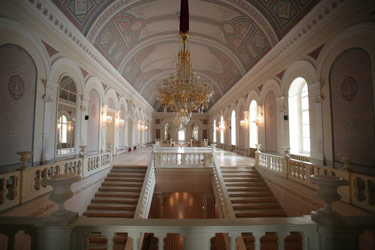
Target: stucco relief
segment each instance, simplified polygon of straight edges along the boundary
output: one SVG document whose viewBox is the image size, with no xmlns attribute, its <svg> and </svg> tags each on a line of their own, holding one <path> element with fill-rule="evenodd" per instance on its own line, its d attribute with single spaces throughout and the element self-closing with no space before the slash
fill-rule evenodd
<svg viewBox="0 0 375 250">
<path fill-rule="evenodd" d="M 2 59 L 0 63 L 0 113 L 2 118 L 0 122 L 0 135 L 2 139 L 1 150 L 0 165 L 9 164 L 18 162 L 18 158 L 14 154 L 18 151 L 32 150 L 33 122 L 35 101 L 36 83 L 36 78 L 37 74 L 35 65 L 33 60 L 27 52 L 19 46 L 10 44 L 0 47 L 0 58 Z"/>
<path fill-rule="evenodd" d="M 96 90 L 92 89 L 89 94 L 89 106 L 88 104 L 89 110 L 89 116 L 87 132 L 87 143 L 88 149 L 87 147 L 88 152 L 99 150 L 99 144 L 100 116 L 98 115 L 100 111 L 99 109 L 100 107 L 100 100 L 98 92 Z"/>
<path fill-rule="evenodd" d="M 275 112 L 276 102 L 276 98 L 274 92 L 270 91 L 266 96 L 265 101 L 265 124 L 264 122 L 265 128 L 265 133 L 266 143 L 265 147 L 267 151 L 277 152 L 277 126 Z"/>
<path fill-rule="evenodd" d="M 353 163 L 365 165 L 375 165 L 375 157 L 373 152 L 375 152 L 374 125 L 374 116 L 372 90 L 371 68 L 369 56 L 364 50 L 357 48 L 352 48 L 339 55 L 332 66 L 330 73 L 331 94 L 332 102 L 334 153 L 335 161 L 341 161 L 341 156 L 346 155 L 351 159 Z"/>
</svg>

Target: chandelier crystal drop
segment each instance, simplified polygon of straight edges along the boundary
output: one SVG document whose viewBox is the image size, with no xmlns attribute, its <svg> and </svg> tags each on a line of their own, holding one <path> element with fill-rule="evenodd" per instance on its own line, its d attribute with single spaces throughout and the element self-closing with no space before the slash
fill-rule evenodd
<svg viewBox="0 0 375 250">
<path fill-rule="evenodd" d="M 210 83 L 206 81 L 202 81 L 198 75 L 192 71 L 191 55 L 187 47 L 187 43 L 189 38 L 189 25 L 188 0 L 182 0 L 181 3 L 180 28 L 180 32 L 179 34 L 182 42 L 178 56 L 178 60 L 176 64 L 176 73 L 170 75 L 170 77 L 162 81 L 162 85 L 158 90 L 158 104 L 165 107 L 169 110 L 176 113 L 175 125 L 186 126 L 190 119 L 192 112 L 202 112 L 208 109 L 210 99 L 213 94 L 213 89 Z"/>
</svg>

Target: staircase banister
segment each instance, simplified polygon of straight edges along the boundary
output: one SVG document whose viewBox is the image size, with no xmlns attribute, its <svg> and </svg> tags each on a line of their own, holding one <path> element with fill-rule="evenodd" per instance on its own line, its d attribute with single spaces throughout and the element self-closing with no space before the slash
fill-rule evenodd
<svg viewBox="0 0 375 250">
<path fill-rule="evenodd" d="M 142 187 L 141 193 L 140 193 L 138 201 L 136 210 L 134 216 L 135 219 L 140 218 L 147 218 L 149 209 L 150 209 L 151 204 L 155 186 L 155 169 L 154 165 L 155 161 L 155 155 L 152 151 L 151 156 L 151 157 L 149 161 L 146 173 Z"/>
<path fill-rule="evenodd" d="M 215 154 L 213 153 L 212 152 L 213 161 L 214 165 L 213 168 L 217 175 L 217 180 L 221 190 L 217 190 L 217 191 L 222 193 L 224 197 L 224 201 L 225 207 L 223 213 L 224 211 L 224 216 L 225 218 L 229 218 L 231 219 L 236 217 L 232 206 L 230 200 L 230 198 L 225 185 L 221 170 L 219 165 Z"/>
</svg>

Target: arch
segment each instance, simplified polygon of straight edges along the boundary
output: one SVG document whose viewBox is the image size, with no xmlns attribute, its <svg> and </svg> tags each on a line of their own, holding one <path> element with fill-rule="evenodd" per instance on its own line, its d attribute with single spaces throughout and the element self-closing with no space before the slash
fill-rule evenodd
<svg viewBox="0 0 375 250">
<path fill-rule="evenodd" d="M 281 83 L 281 88 L 283 95 L 284 96 L 288 96 L 288 94 L 290 87 L 292 83 L 296 78 L 300 77 L 304 78 L 307 84 L 310 85 L 315 83 L 319 81 L 317 76 L 315 67 L 309 62 L 304 60 L 301 60 L 296 62 L 289 67 L 288 67 L 283 76 Z"/>
<path fill-rule="evenodd" d="M 108 104 L 110 104 L 110 100 L 112 100 L 113 101 L 114 107 L 112 107 L 112 109 L 117 110 L 119 109 L 119 105 L 118 100 L 116 93 L 113 89 L 108 89 L 105 96 L 105 100 L 104 102 L 106 106 L 107 104 L 107 108 L 109 107 Z"/>
<path fill-rule="evenodd" d="M 93 76 L 92 76 L 88 78 L 85 85 L 84 96 L 86 98 L 88 98 L 91 90 L 94 89 L 98 92 L 100 99 L 101 103 L 103 103 L 105 99 L 105 91 L 101 82 L 99 79 Z"/>
<path fill-rule="evenodd" d="M 282 94 L 280 86 L 278 82 L 274 79 L 270 79 L 265 82 L 261 91 L 260 96 L 262 103 L 264 103 L 265 98 L 268 93 L 268 92 L 273 91 L 275 95 L 275 98 L 277 98 L 281 96 Z"/>
<path fill-rule="evenodd" d="M 330 71 L 333 64 L 337 57 L 343 52 L 351 48 L 361 48 L 366 51 L 370 55 L 375 55 L 375 47 L 372 45 L 375 38 L 374 32 L 372 32 L 375 28 L 375 24 L 367 22 L 356 24 L 351 26 L 341 32 L 325 45 L 318 59 L 317 66 L 317 74 L 321 83 L 321 90 L 322 96 L 327 98 L 322 100 L 322 108 L 325 112 L 322 113 L 323 125 L 323 140 L 324 144 L 323 148 L 324 156 L 329 162 L 334 162 L 333 153 L 332 118 L 330 99 Z M 371 61 L 371 67 L 372 79 L 375 79 L 375 65 L 374 61 Z M 373 82 L 373 96 L 375 96 L 375 87 Z M 374 111 L 375 109 L 375 102 L 374 104 Z M 345 40 L 345 43 L 341 42 Z"/>
<path fill-rule="evenodd" d="M 84 80 L 82 73 L 77 65 L 71 60 L 67 58 L 58 58 L 52 65 L 49 77 L 49 81 L 56 84 L 60 82 L 60 81 L 64 76 L 68 76 L 71 77 L 76 85 L 77 91 L 77 96 L 82 95 L 83 93 L 83 85 L 85 81 Z M 80 106 L 81 101 L 80 98 L 77 98 L 77 102 Z"/>
</svg>

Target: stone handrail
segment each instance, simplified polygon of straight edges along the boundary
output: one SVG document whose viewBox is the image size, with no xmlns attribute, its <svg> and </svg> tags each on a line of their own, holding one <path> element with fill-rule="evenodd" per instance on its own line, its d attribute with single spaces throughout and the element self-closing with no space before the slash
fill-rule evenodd
<svg viewBox="0 0 375 250">
<path fill-rule="evenodd" d="M 369 176 L 353 173 L 344 169 L 338 169 L 330 167 L 315 165 L 309 162 L 291 159 L 287 156 L 282 156 L 274 155 L 257 151 L 256 154 L 256 166 L 264 168 L 269 171 L 307 186 L 315 190 L 319 189 L 317 185 L 313 183 L 310 177 L 311 175 L 334 176 L 342 178 L 346 180 L 350 183 L 349 186 L 343 186 L 338 188 L 338 192 L 341 196 L 341 200 L 367 210 L 371 212 L 375 212 L 375 205 L 372 201 L 371 195 L 373 196 L 374 191 L 372 191 L 373 187 L 375 184 L 375 176 Z"/>
<path fill-rule="evenodd" d="M 184 239 L 184 249 L 210 249 L 210 241 L 212 237 L 215 237 L 215 233 L 227 233 L 230 238 L 230 250 L 236 250 L 236 240 L 241 237 L 241 233 L 252 233 L 255 239 L 255 250 L 260 250 L 260 238 L 267 232 L 274 232 L 279 238 L 284 238 L 292 232 L 299 232 L 302 237 L 302 243 L 303 249 L 319 249 L 317 227 L 308 217 L 288 218 L 264 218 L 260 221 L 256 219 L 220 219 L 212 220 L 208 219 L 190 220 L 157 219 L 149 220 L 142 220 L 89 218 L 81 217 L 74 226 L 73 233 L 74 237 L 73 242 L 73 250 L 88 249 L 88 239 L 91 232 L 99 232 L 107 238 L 107 249 L 113 249 L 113 239 L 116 232 L 127 232 L 132 241 L 132 249 L 139 249 L 139 238 L 145 233 L 153 233 L 158 240 L 158 249 L 164 249 L 164 239 L 168 233 L 176 233 L 181 235 Z M 278 249 L 284 249 L 284 241 L 281 239 Z"/>
<path fill-rule="evenodd" d="M 192 168 L 195 167 L 207 167 L 212 165 L 212 148 L 210 147 L 158 147 L 154 148 L 155 160 L 155 167 L 173 167 L 171 168 L 180 167 Z"/>
<path fill-rule="evenodd" d="M 111 152 L 105 152 L 101 153 L 92 155 L 87 155 L 83 158 L 84 166 L 83 176 L 81 177 L 86 177 L 96 173 L 112 166 L 112 157 Z"/>
<path fill-rule="evenodd" d="M 93 155 L 85 156 L 82 158 L 77 158 L 59 161 L 53 163 L 32 167 L 28 167 L 22 170 L 0 175 L 0 212 L 8 209 L 17 205 L 22 204 L 45 194 L 53 189 L 49 186 L 42 186 L 42 180 L 44 179 L 59 174 L 75 174 L 85 178 L 89 176 L 112 166 L 112 157 L 110 152 L 106 152 Z"/>
<path fill-rule="evenodd" d="M 220 166 L 219 165 L 217 159 L 215 155 L 213 155 L 213 180 L 212 182 L 215 198 L 218 202 L 220 206 L 219 212 L 220 218 L 225 218 L 230 219 L 235 218 L 235 214 L 225 185 Z"/>
<path fill-rule="evenodd" d="M 154 153 L 152 153 L 151 156 L 148 166 L 141 192 L 138 200 L 137 207 L 135 213 L 134 218 L 143 219 L 147 219 L 151 205 L 151 204 L 153 197 L 154 190 L 156 182 L 155 175 L 155 169 L 154 164 L 155 160 Z"/>
</svg>

